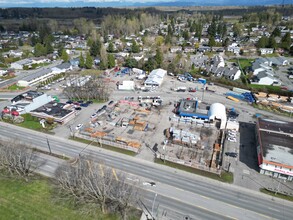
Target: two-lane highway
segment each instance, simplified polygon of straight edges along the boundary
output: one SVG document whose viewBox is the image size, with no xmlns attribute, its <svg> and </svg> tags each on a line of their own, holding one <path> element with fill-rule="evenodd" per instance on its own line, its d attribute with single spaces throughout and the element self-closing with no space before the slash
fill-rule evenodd
<svg viewBox="0 0 293 220">
<path fill-rule="evenodd" d="M 221 219 L 225 218 L 250 219 L 293 219 L 292 203 L 276 199 L 272 200 L 272 198 L 263 194 L 238 187 L 194 175 L 139 159 L 104 150 L 96 147 L 88 146 L 83 152 L 83 154 L 90 154 L 96 161 L 102 161 L 107 165 L 134 175 L 144 179 L 151 180 L 157 183 L 156 192 L 153 188 L 153 193 L 159 193 L 163 205 L 172 209 L 180 211 L 183 215 L 198 216 L 199 212 L 211 216 L 208 218 L 205 216 L 198 217 L 201 219 Z M 47 143 L 46 138 L 48 138 L 53 152 L 71 157 L 78 157 L 79 153 L 86 145 L 61 138 L 44 134 L 3 123 L 0 123 L 0 136 L 16 139 L 15 138 L 43 149 L 47 149 Z M 201 198 L 202 201 L 193 199 L 193 197 Z M 179 190 L 174 194 L 175 189 Z M 188 194 L 193 195 L 191 198 Z M 217 214 L 222 217 L 216 216 Z M 172 189 L 167 187 L 173 187 Z"/>
</svg>

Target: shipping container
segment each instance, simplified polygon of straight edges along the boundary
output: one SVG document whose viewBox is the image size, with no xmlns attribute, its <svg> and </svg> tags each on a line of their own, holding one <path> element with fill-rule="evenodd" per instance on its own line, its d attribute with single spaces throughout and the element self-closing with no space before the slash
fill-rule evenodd
<svg viewBox="0 0 293 220">
<path fill-rule="evenodd" d="M 237 99 L 231 96 L 227 96 L 227 98 L 236 102 L 239 102 L 239 99 Z"/>
</svg>

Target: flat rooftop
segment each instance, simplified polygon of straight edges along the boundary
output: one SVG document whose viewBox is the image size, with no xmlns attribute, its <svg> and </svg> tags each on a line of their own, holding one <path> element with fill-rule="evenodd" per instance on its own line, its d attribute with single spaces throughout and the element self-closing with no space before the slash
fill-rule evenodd
<svg viewBox="0 0 293 220">
<path fill-rule="evenodd" d="M 195 100 L 190 100 L 185 99 L 181 100 L 178 110 L 178 111 L 181 115 L 183 113 L 194 114 L 203 115 L 207 115 L 208 111 L 206 109 L 200 108 L 199 107 L 199 102 Z"/>
<path fill-rule="evenodd" d="M 72 112 L 72 110 L 64 109 L 62 108 L 67 104 L 61 103 L 51 102 L 49 103 L 44 105 L 32 111 L 33 112 L 47 114 L 45 115 L 51 116 L 55 118 L 62 118 L 66 116 L 67 115 Z"/>
<path fill-rule="evenodd" d="M 18 102 L 22 100 L 25 100 L 30 102 L 34 99 L 44 94 L 45 93 L 31 90 L 29 91 L 28 91 L 19 95 L 18 95 L 11 100 L 12 104 L 14 102 Z"/>
<path fill-rule="evenodd" d="M 260 141 L 262 146 L 263 154 L 263 158 L 268 161 L 274 162 L 286 165 L 293 166 L 293 122 L 275 121 L 277 120 L 263 119 L 259 118 L 258 120 L 260 137 Z"/>
</svg>

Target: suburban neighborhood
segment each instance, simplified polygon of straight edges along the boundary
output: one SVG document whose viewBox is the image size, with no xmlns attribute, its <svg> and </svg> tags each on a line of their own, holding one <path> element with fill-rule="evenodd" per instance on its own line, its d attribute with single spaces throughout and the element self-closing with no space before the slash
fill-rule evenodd
<svg viewBox="0 0 293 220">
<path fill-rule="evenodd" d="M 0 20 L 0 102 L 1 118 L 0 171 L 20 176 L 27 181 L 33 173 L 57 180 L 58 190 L 64 198 L 73 199 L 75 205 L 95 204 L 106 219 L 112 213 L 119 219 L 245 219 L 288 219 L 292 218 L 293 174 L 293 17 L 280 10 L 269 8 L 260 12 L 242 13 L 236 16 L 193 11 L 159 12 L 150 13 L 146 11 L 127 16 L 109 14 L 99 21 L 82 18 L 72 19 L 71 24 L 50 18 L 39 27 L 20 10 L 18 16 L 24 16 L 18 27 L 8 25 L 9 13 L 1 8 L 0 15 L 6 23 Z M 259 207 L 251 201 L 234 197 L 239 192 L 246 198 L 263 199 Z M 25 165 L 19 166 L 18 159 L 13 159 L 13 153 L 24 156 Z M 89 207 L 89 219 L 99 219 Z M 229 199 L 223 195 L 231 189 L 234 195 Z M 241 215 L 240 209 L 246 210 L 245 218 Z M 9 158 L 16 163 L 10 166 Z M 278 210 L 281 203 L 285 210 Z M 9 140 L 14 140 L 11 148 Z"/>
</svg>

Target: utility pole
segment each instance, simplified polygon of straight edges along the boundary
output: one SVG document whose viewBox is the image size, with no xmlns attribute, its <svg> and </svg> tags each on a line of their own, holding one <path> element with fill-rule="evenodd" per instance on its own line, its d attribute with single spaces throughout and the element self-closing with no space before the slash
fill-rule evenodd
<svg viewBox="0 0 293 220">
<path fill-rule="evenodd" d="M 52 154 L 50 144 L 48 138 L 47 139 L 47 143 L 50 154 Z"/>
<path fill-rule="evenodd" d="M 157 197 L 157 193 L 156 193 L 153 201 L 152 208 L 152 212 L 151 210 L 152 214 L 152 217 L 153 215 L 154 216 L 154 212 L 153 211 L 154 211 L 154 207 L 155 201 Z M 154 217 L 153 217 L 153 218 L 154 218 Z"/>
</svg>

